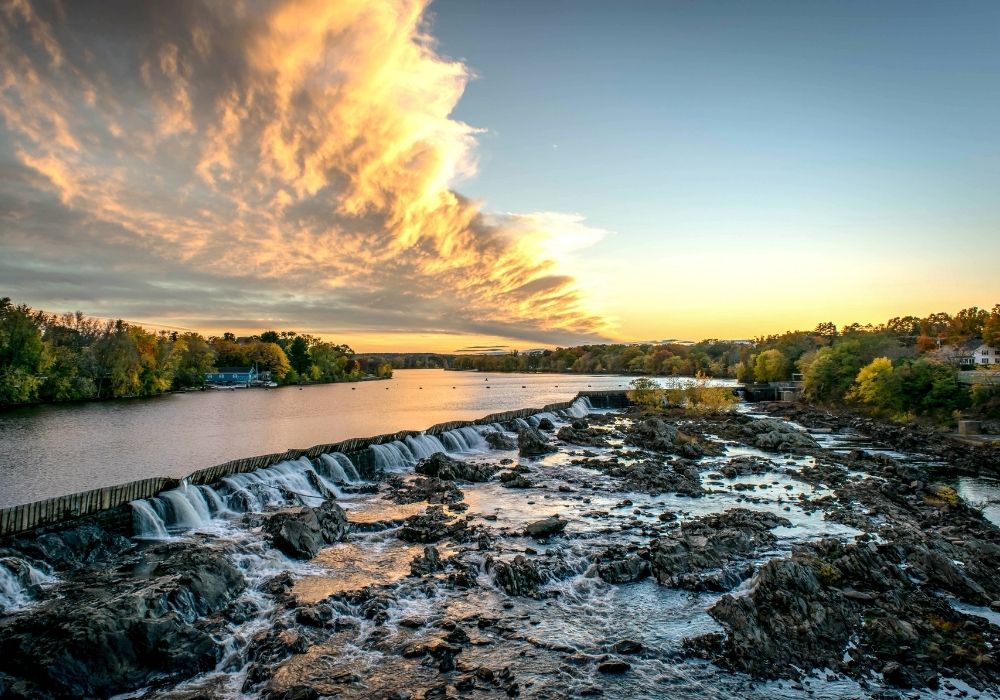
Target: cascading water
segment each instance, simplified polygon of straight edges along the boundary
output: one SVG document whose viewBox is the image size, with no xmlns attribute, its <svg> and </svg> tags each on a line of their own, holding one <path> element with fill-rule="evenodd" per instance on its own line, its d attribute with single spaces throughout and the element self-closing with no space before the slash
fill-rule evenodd
<svg viewBox="0 0 1000 700">
<path fill-rule="evenodd" d="M 581 397 L 573 402 L 571 406 L 563 411 L 566 416 L 572 418 L 583 418 L 593 411 L 593 407 L 588 397 Z"/>
<path fill-rule="evenodd" d="M 29 587 L 51 581 L 52 577 L 24 560 L 13 557 L 0 558 L 0 613 L 16 609 L 30 602 L 32 598 Z"/>
<path fill-rule="evenodd" d="M 326 472 L 325 476 L 305 457 L 246 473 L 225 476 L 216 487 L 202 485 L 194 486 L 184 482 L 179 488 L 166 491 L 156 497 L 132 502 L 134 531 L 137 537 L 147 539 L 162 539 L 174 532 L 209 527 L 216 520 L 247 512 L 260 512 L 269 507 L 292 505 L 317 505 L 329 498 L 341 498 L 342 494 L 335 482 L 346 483 L 360 480 L 357 470 L 346 456 L 338 453 L 334 455 L 320 455 L 320 471 Z"/>
<path fill-rule="evenodd" d="M 323 475 L 327 478 L 336 483 L 353 483 L 361 480 L 360 475 L 348 457 L 342 453 L 336 453 L 320 455 L 318 467 Z"/>
<path fill-rule="evenodd" d="M 472 426 L 468 426 L 444 432 L 441 436 L 441 441 L 447 449 L 448 452 L 458 453 L 479 452 L 485 451 L 489 448 L 482 434 L 480 428 Z"/>
</svg>

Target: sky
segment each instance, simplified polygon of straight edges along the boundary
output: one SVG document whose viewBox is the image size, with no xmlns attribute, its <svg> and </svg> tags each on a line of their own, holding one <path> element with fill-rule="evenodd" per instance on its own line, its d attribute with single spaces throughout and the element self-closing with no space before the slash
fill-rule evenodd
<svg viewBox="0 0 1000 700">
<path fill-rule="evenodd" d="M 410 0 L 204 2 L 10 1 L 0 4 L 0 294 L 51 311 L 75 310 L 164 327 L 244 334 L 286 327 L 347 342 L 360 351 L 448 351 L 475 346 L 537 347 L 588 342 L 749 337 L 828 322 L 867 322 L 1000 303 L 1000 4 L 992 2 L 653 2 Z"/>
</svg>

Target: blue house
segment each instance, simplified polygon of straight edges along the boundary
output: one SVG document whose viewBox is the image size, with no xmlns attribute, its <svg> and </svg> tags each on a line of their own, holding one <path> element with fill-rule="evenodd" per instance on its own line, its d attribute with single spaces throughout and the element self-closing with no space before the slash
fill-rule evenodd
<svg viewBox="0 0 1000 700">
<path fill-rule="evenodd" d="M 213 372 L 205 373 L 205 380 L 207 384 L 230 386 L 241 386 L 248 387 L 258 379 L 256 370 L 252 367 L 222 367 Z"/>
</svg>

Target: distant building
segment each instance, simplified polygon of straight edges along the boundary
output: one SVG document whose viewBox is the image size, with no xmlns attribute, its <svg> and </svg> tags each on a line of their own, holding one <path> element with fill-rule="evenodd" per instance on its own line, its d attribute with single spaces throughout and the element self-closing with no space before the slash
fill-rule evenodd
<svg viewBox="0 0 1000 700">
<path fill-rule="evenodd" d="M 940 348 L 932 354 L 940 361 L 959 367 L 961 369 L 972 369 L 976 364 L 976 352 L 978 347 L 982 345 L 982 340 L 977 340 L 973 341 L 968 341 L 955 345 L 947 345 Z"/>
<path fill-rule="evenodd" d="M 1000 366 L 1000 350 L 981 342 L 973 351 L 974 364 L 977 366 Z"/>
<path fill-rule="evenodd" d="M 211 384 L 229 386 L 249 386 L 258 379 L 257 371 L 252 367 L 222 367 L 213 372 L 205 373 L 205 379 L 206 383 Z"/>
</svg>

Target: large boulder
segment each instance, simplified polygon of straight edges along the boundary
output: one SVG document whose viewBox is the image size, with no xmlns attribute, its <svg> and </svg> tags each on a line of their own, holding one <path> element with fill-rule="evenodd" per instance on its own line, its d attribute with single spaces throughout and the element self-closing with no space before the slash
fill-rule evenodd
<svg viewBox="0 0 1000 700">
<path fill-rule="evenodd" d="M 130 565 L 87 573 L 74 581 L 73 595 L 53 597 L 22 613 L 0 618 L 0 657 L 7 673 L 17 680 L 11 686 L 28 697 L 103 697 L 132 691 L 155 681 L 182 680 L 216 668 L 224 649 L 215 639 L 224 632 L 222 614 L 246 586 L 243 576 L 222 551 L 173 543 L 152 548 Z"/>
<path fill-rule="evenodd" d="M 288 556 L 299 559 L 312 559 L 323 547 L 343 540 L 350 529 L 345 513 L 334 501 L 330 500 L 317 507 L 306 506 L 284 509 L 269 517 L 263 528 L 264 532 L 271 536 L 273 544 Z"/>
<path fill-rule="evenodd" d="M 558 430 L 557 435 L 558 439 L 567 443 L 584 446 L 599 447 L 608 447 L 608 432 L 590 427 L 577 428 L 571 425 L 569 426 L 564 426 Z"/>
<path fill-rule="evenodd" d="M 490 431 L 483 434 L 484 439 L 492 449 L 499 450 L 513 450 L 517 449 L 517 443 L 510 437 L 498 431 Z"/>
<path fill-rule="evenodd" d="M 784 452 L 817 448 L 818 444 L 812 436 L 784 421 L 767 418 L 750 421 L 743 429 L 748 436 L 752 436 L 754 446 L 767 450 Z"/>
<path fill-rule="evenodd" d="M 635 422 L 627 432 L 627 442 L 637 446 L 652 450 L 670 452 L 674 450 L 678 443 L 679 432 L 676 426 L 670 424 L 655 416 L 649 416 L 639 421 Z"/>
<path fill-rule="evenodd" d="M 518 444 L 519 454 L 524 457 L 537 457 L 558 451 L 556 447 L 549 443 L 547 439 L 538 429 L 529 427 L 522 427 L 518 433 Z"/>
<path fill-rule="evenodd" d="M 650 569 L 660 584 L 694 590 L 727 591 L 738 585 L 751 571 L 747 563 L 758 552 L 774 545 L 777 539 L 771 531 L 774 527 L 792 525 L 787 519 L 768 513 L 739 509 L 733 509 L 720 514 L 715 514 L 683 523 L 679 532 L 653 541 L 650 545 Z"/>
<path fill-rule="evenodd" d="M 538 539 L 544 539 L 560 533 L 564 530 L 569 522 L 556 514 L 547 518 L 529 523 L 525 529 L 525 535 Z"/>
<path fill-rule="evenodd" d="M 442 452 L 438 452 L 418 462 L 415 468 L 416 473 L 435 478 L 450 481 L 461 480 L 473 482 L 487 482 L 499 468 L 494 465 L 468 462 L 453 458 Z"/>
</svg>

